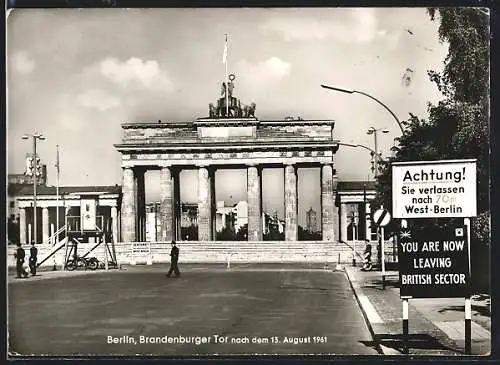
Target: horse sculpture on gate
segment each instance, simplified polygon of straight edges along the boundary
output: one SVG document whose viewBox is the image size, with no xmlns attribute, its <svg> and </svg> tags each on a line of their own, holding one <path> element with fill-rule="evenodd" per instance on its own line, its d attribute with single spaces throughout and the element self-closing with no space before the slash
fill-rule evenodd
<svg viewBox="0 0 500 365">
<path fill-rule="evenodd" d="M 232 118 L 255 118 L 255 113 L 256 105 L 253 101 L 250 105 L 242 105 L 239 99 L 233 96 L 235 75 L 231 74 L 229 77 L 229 83 L 223 82 L 221 88 L 221 97 L 217 101 L 216 105 L 209 103 L 209 118 L 219 118 L 223 117 Z"/>
</svg>

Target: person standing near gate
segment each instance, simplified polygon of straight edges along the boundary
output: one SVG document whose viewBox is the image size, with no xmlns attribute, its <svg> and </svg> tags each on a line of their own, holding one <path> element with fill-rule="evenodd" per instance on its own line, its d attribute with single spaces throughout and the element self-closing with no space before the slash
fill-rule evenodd
<svg viewBox="0 0 500 365">
<path fill-rule="evenodd" d="M 172 272 L 174 272 L 176 277 L 180 276 L 180 272 L 178 268 L 179 249 L 176 245 L 175 241 L 172 242 L 172 247 L 170 255 L 171 257 L 171 265 L 169 270 L 167 274 L 166 275 L 167 277 L 171 277 Z"/>
<path fill-rule="evenodd" d="M 30 249 L 29 266 L 32 276 L 35 276 L 36 274 L 37 262 L 37 256 L 38 250 L 33 241 Z"/>
<path fill-rule="evenodd" d="M 21 245 L 18 241 L 17 245 L 17 249 L 15 255 L 14 255 L 16 259 L 16 264 L 17 278 L 28 277 L 28 273 L 26 271 L 23 266 L 24 264 L 25 256 L 25 252 Z"/>
</svg>

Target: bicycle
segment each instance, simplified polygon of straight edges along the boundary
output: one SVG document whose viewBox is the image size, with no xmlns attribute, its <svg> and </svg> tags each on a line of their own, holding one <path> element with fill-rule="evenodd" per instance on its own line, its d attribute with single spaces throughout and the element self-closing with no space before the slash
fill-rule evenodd
<svg viewBox="0 0 500 365">
<path fill-rule="evenodd" d="M 76 269 L 83 268 L 92 270 L 96 270 L 99 266 L 99 261 L 94 257 L 89 258 L 83 257 L 77 257 L 76 259 L 74 258 L 69 260 L 66 264 L 66 268 L 68 271 L 72 271 Z"/>
</svg>

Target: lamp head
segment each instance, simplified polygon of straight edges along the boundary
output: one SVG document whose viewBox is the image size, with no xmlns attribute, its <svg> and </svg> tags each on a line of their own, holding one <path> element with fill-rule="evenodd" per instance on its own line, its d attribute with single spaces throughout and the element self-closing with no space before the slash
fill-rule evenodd
<svg viewBox="0 0 500 365">
<path fill-rule="evenodd" d="M 351 94 L 354 93 L 354 90 L 347 89 L 341 88 L 325 85 L 321 85 L 322 88 L 329 89 L 337 91 Z"/>
<path fill-rule="evenodd" d="M 383 132 L 381 133 L 389 133 L 389 130 L 385 129 L 381 131 Z"/>
<path fill-rule="evenodd" d="M 21 138 L 25 140 L 29 139 L 29 136 L 27 135 L 23 135 Z"/>
</svg>

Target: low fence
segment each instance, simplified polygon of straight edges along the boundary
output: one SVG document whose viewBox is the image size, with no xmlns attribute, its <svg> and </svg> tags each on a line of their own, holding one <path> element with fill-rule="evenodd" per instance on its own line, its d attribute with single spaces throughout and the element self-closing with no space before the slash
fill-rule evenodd
<svg viewBox="0 0 500 365">
<path fill-rule="evenodd" d="M 335 264 L 339 263 L 343 264 L 351 263 L 354 253 L 352 241 L 335 243 L 320 241 L 259 241 L 255 242 L 243 241 L 213 241 L 209 242 L 193 241 L 178 241 L 176 245 L 180 248 L 179 263 L 221 263 L 225 264 L 251 262 L 274 263 L 297 262 Z M 128 264 L 134 265 L 170 262 L 171 242 L 120 242 L 113 244 L 117 259 L 119 265 Z M 66 249 L 62 248 L 56 253 L 55 258 L 48 259 L 42 266 L 53 266 L 55 261 L 57 267 L 62 267 Z M 51 252 L 52 248 L 50 244 L 38 245 L 38 260 L 42 260 Z M 96 257 L 101 261 L 105 261 L 104 245 L 102 244 L 89 254 L 89 257 Z M 356 261 L 361 262 L 365 245 L 365 241 L 357 241 L 356 246 Z M 78 248 L 78 255 L 83 256 L 96 243 L 79 243 Z M 14 254 L 16 246 L 8 245 L 8 266 L 15 266 Z M 372 260 L 377 261 L 377 244 L 372 242 Z M 386 245 L 386 262 L 391 262 L 391 256 Z M 26 260 L 28 259 L 30 245 L 23 246 L 26 252 Z"/>
</svg>

